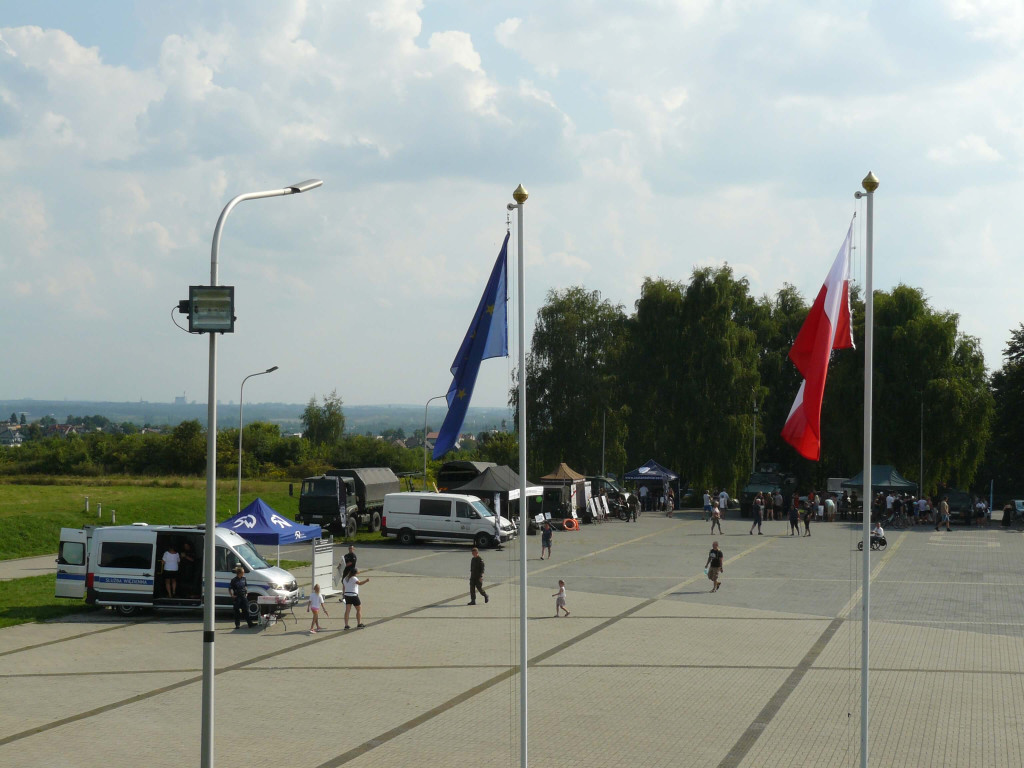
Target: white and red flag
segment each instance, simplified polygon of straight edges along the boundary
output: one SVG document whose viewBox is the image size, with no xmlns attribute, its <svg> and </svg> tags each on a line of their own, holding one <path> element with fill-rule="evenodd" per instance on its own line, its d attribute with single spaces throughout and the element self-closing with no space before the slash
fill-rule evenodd
<svg viewBox="0 0 1024 768">
<path fill-rule="evenodd" d="M 849 296 L 849 259 L 853 222 L 837 256 L 789 353 L 789 357 L 804 378 L 782 432 L 782 437 L 806 458 L 816 460 L 820 458 L 821 440 L 820 417 L 828 367 L 832 350 L 854 347 Z"/>
</svg>

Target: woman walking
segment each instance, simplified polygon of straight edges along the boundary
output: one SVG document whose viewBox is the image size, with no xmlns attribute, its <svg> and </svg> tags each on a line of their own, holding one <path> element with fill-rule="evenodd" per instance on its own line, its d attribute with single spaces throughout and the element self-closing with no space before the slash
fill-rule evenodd
<svg viewBox="0 0 1024 768">
<path fill-rule="evenodd" d="M 717 525 L 719 533 L 722 534 L 721 521 L 721 514 L 719 506 L 719 502 L 716 500 L 712 502 L 711 523 L 712 521 L 711 531 L 713 535 L 716 525 Z"/>
</svg>

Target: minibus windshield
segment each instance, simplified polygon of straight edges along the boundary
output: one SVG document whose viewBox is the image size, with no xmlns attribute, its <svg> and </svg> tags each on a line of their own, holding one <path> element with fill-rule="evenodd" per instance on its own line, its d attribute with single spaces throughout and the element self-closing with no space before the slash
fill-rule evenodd
<svg viewBox="0 0 1024 768">
<path fill-rule="evenodd" d="M 474 510 L 483 518 L 489 518 L 494 516 L 490 509 L 479 500 L 476 500 L 470 503 Z"/>
<path fill-rule="evenodd" d="M 235 547 L 237 552 L 249 566 L 255 569 L 267 568 L 271 567 L 256 551 L 249 541 Z"/>
</svg>

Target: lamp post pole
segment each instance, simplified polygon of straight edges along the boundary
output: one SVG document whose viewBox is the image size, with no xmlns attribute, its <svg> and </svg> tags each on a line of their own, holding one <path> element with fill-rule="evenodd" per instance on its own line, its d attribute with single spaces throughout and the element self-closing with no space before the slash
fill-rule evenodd
<svg viewBox="0 0 1024 768">
<path fill-rule="evenodd" d="M 444 395 L 436 396 L 429 399 L 425 406 L 423 435 L 424 451 L 424 465 L 423 473 L 424 483 L 423 490 L 427 491 L 427 461 L 428 451 L 426 439 L 427 439 L 427 413 L 429 406 L 429 404 L 435 400 L 447 398 L 447 393 Z"/>
<path fill-rule="evenodd" d="M 239 437 L 238 460 L 238 475 L 237 490 L 238 500 L 236 513 L 240 512 L 241 508 L 240 502 L 241 494 L 242 474 L 243 424 L 244 385 L 247 380 L 255 376 L 269 374 L 279 369 L 276 365 L 266 370 L 251 374 L 243 378 L 240 389 L 239 416 Z"/>
<path fill-rule="evenodd" d="M 216 592 L 215 573 L 216 465 L 217 410 L 216 389 L 217 333 L 210 331 L 208 391 L 206 505 L 203 570 L 204 577 L 203 596 L 203 666 L 202 691 L 201 768 L 214 768 L 214 680 L 215 598 Z M 235 206 L 244 201 L 300 193 L 322 186 L 322 180 L 310 179 L 285 188 L 237 195 L 225 206 L 218 219 L 213 236 L 211 254 L 210 285 L 218 286 L 218 261 L 221 236 L 225 221 Z"/>
</svg>

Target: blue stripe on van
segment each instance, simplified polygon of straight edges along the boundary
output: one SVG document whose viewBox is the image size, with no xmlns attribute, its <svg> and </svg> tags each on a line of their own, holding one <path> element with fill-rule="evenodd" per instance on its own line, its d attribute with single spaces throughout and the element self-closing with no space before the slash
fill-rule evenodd
<svg viewBox="0 0 1024 768">
<path fill-rule="evenodd" d="M 102 584 L 107 585 L 120 585 L 124 584 L 131 585 L 154 585 L 154 579 L 150 577 L 106 576 L 94 576 L 94 583 L 98 585 Z"/>
<path fill-rule="evenodd" d="M 57 581 L 84 581 L 86 577 L 84 574 L 57 573 Z"/>
</svg>

